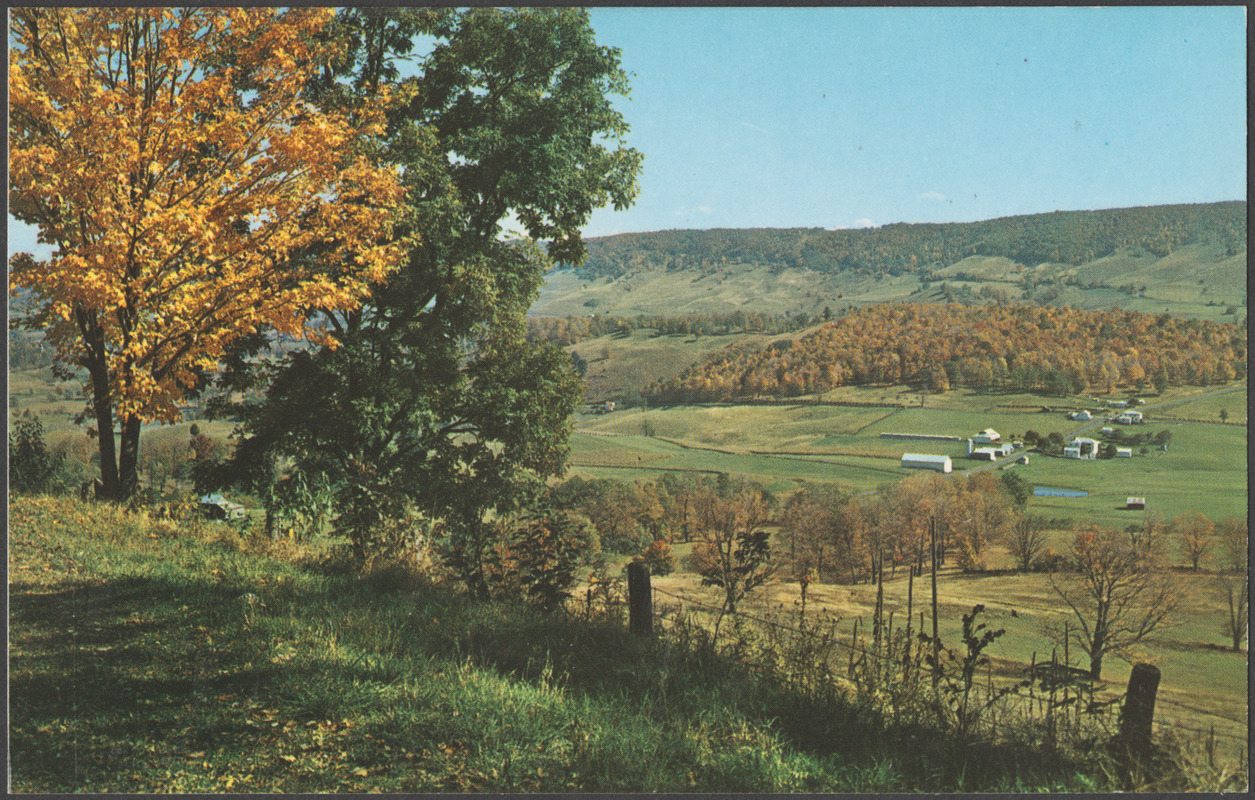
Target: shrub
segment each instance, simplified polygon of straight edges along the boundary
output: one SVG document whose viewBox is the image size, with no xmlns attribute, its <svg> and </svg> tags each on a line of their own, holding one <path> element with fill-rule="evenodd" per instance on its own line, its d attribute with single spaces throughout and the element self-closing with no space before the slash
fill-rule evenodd
<svg viewBox="0 0 1255 800">
<path fill-rule="evenodd" d="M 49 452 L 44 439 L 44 428 L 38 417 L 30 414 L 29 409 L 23 416 L 14 415 L 9 435 L 9 487 L 11 492 L 17 494 L 37 494 L 47 492 L 54 476 L 62 465 L 63 457 Z"/>
<path fill-rule="evenodd" d="M 654 540 L 634 561 L 648 565 L 651 575 L 667 575 L 675 570 L 675 559 L 670 546 L 665 540 Z"/>
</svg>

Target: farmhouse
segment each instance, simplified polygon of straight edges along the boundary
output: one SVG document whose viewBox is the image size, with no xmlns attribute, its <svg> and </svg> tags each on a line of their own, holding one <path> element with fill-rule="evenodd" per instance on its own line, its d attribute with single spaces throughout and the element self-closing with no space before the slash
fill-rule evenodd
<svg viewBox="0 0 1255 800">
<path fill-rule="evenodd" d="M 1068 419 L 1079 421 L 1090 421 L 1092 418 L 1092 414 L 1087 410 L 1081 410 L 1068 414 Z"/>
<path fill-rule="evenodd" d="M 901 468 L 929 469 L 945 473 L 952 473 L 952 461 L 949 456 L 924 454 L 904 453 L 901 460 Z"/>
<path fill-rule="evenodd" d="M 1115 450 L 1115 458 L 1132 458 L 1132 447 L 1117 447 Z"/>
<path fill-rule="evenodd" d="M 243 519 L 247 517 L 247 512 L 244 506 L 226 500 L 222 494 L 208 494 L 201 497 L 199 501 L 199 511 L 205 518 L 213 520 Z"/>
<path fill-rule="evenodd" d="M 992 429 L 986 429 L 983 431 L 979 432 L 972 437 L 972 441 L 976 444 L 981 445 L 991 445 L 999 441 L 1001 437 L 999 433 Z"/>
<path fill-rule="evenodd" d="M 1134 410 L 1130 410 L 1122 413 L 1115 418 L 1115 422 L 1126 425 L 1139 424 L 1143 424 L 1143 416 L 1141 412 Z"/>
<path fill-rule="evenodd" d="M 1006 456 L 1010 455 L 1014 452 L 1015 448 L 1012 443 L 1004 443 L 994 449 L 998 451 L 1001 456 Z"/>
<path fill-rule="evenodd" d="M 1063 458 L 1092 460 L 1096 458 L 1100 444 L 1098 441 L 1086 438 L 1075 438 L 1066 444 L 1063 451 Z"/>
</svg>

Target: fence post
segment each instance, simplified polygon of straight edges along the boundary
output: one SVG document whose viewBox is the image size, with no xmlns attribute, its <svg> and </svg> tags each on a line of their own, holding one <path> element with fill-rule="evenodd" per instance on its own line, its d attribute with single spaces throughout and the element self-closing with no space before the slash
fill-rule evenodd
<svg viewBox="0 0 1255 800">
<path fill-rule="evenodd" d="M 1155 700 L 1161 676 L 1160 670 L 1152 664 L 1138 663 L 1133 666 L 1130 676 L 1124 705 L 1120 718 L 1119 735 L 1133 753 L 1146 752 L 1150 748 Z"/>
<path fill-rule="evenodd" d="M 635 634 L 647 637 L 653 637 L 652 595 L 649 568 L 645 563 L 630 563 L 628 567 L 629 615 L 630 630 Z"/>
</svg>

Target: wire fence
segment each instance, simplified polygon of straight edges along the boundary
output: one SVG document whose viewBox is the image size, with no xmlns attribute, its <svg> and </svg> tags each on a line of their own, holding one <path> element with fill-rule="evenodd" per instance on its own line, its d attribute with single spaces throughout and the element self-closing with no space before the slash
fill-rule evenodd
<svg viewBox="0 0 1255 800">
<path fill-rule="evenodd" d="M 855 621 L 850 643 L 834 637 L 828 641 L 833 646 L 853 655 L 874 660 L 882 664 L 900 664 L 902 659 L 901 655 L 879 653 L 856 643 L 859 617 Z M 834 621 L 831 617 L 820 616 L 816 628 L 809 629 L 750 614 L 738 609 L 734 616 L 770 629 L 798 636 L 818 636 L 817 628 L 825 622 Z M 1160 720 L 1159 726 L 1246 743 L 1249 737 L 1213 726 L 1209 729 L 1194 727 L 1175 720 Z M 651 586 L 655 602 L 659 595 L 677 601 L 685 608 L 694 608 L 714 614 L 726 613 L 724 607 L 703 602 L 688 596 Z M 1245 726 L 1247 722 L 1216 712 L 1192 706 L 1170 698 L 1160 697 L 1159 703 L 1176 707 L 1193 714 L 1217 719 L 1228 726 L 1237 725 Z M 1080 673 L 1085 672 L 1062 664 L 1052 664 L 1049 660 L 1025 666 L 1023 670 L 1025 677 L 1047 673 L 1066 671 Z M 907 625 L 908 631 L 913 626 Z"/>
</svg>

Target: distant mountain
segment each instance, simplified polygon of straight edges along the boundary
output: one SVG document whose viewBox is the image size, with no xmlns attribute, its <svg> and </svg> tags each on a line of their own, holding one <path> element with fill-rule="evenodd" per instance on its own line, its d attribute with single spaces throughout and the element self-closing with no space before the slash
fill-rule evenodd
<svg viewBox="0 0 1255 800">
<path fill-rule="evenodd" d="M 553 270 L 531 314 L 541 316 L 717 314 L 735 312 L 820 314 L 885 302 L 1022 302 L 1034 305 L 1100 309 L 1120 308 L 1229 322 L 1241 318 L 1221 309 L 1245 306 L 1247 231 L 1247 202 L 1229 202 L 1035 214 L 968 223 L 899 223 L 861 230 L 789 229 L 668 230 L 587 239 L 587 261 L 579 267 Z"/>
<path fill-rule="evenodd" d="M 1196 243 L 1217 243 L 1229 257 L 1246 248 L 1247 202 L 1236 201 L 1209 204 L 1157 206 L 1089 211 L 1072 211 L 1008 217 L 971 223 L 896 223 L 877 228 L 852 230 L 800 229 L 737 229 L 681 230 L 624 234 L 587 240 L 587 261 L 575 271 L 581 278 L 618 277 L 637 269 L 717 269 L 728 264 L 744 263 L 827 272 L 850 270 L 872 273 L 925 273 L 972 256 L 1003 257 L 1028 267 L 1049 262 L 1075 266 L 1113 254 L 1120 248 L 1140 250 L 1162 258 L 1181 246 Z"/>
</svg>

